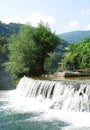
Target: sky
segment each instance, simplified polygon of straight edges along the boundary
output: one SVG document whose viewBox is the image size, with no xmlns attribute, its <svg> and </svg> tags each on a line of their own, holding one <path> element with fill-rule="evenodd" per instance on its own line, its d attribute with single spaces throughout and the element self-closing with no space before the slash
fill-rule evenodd
<svg viewBox="0 0 90 130">
<path fill-rule="evenodd" d="M 37 27 L 38 23 L 41 21 L 42 21 L 49 24 L 49 26 L 54 33 L 54 30 L 56 34 L 61 34 L 67 32 L 79 30 L 90 30 L 90 0 L 0 0 L 0 21 L 4 23 L 8 23 L 13 22 L 18 23 L 31 24 L 32 26 Z"/>
</svg>

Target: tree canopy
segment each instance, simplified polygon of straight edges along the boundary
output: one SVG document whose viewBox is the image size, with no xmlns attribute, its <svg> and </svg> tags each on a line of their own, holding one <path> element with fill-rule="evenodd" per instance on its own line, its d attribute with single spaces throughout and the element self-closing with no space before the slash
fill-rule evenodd
<svg viewBox="0 0 90 130">
<path fill-rule="evenodd" d="M 83 38 L 79 44 L 70 44 L 68 50 L 68 51 L 65 55 L 63 60 L 62 61 L 62 68 L 67 69 L 77 69 L 90 70 L 90 40 L 86 38 L 84 38 L 84 40 Z"/>
<path fill-rule="evenodd" d="M 52 52 L 57 45 L 59 42 L 60 44 L 60 39 L 51 31 L 48 25 L 44 25 L 41 21 L 41 23 L 39 23 L 37 28 L 33 28 L 33 27 L 28 25 L 24 25 L 21 29 L 19 33 L 14 35 L 8 40 L 9 46 L 8 46 L 10 54 L 9 55 L 9 60 L 6 64 L 6 68 L 12 75 L 14 79 L 17 79 L 22 77 L 24 75 L 31 76 L 35 75 L 34 76 L 38 75 L 45 74 L 45 70 L 44 66 L 46 58 L 49 56 L 48 53 Z"/>
</svg>

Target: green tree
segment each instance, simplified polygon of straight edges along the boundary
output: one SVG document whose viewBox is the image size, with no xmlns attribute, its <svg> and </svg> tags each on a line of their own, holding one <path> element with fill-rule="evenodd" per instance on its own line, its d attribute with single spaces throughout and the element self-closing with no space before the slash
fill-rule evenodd
<svg viewBox="0 0 90 130">
<path fill-rule="evenodd" d="M 50 56 L 49 53 L 52 52 L 53 52 L 53 51 L 60 42 L 59 36 L 58 38 L 55 34 L 56 33 L 52 33 L 50 28 L 49 28 L 48 24 L 45 25 L 41 22 L 38 26 L 35 31 L 36 31 L 34 35 L 34 39 L 38 49 L 38 57 L 39 65 L 40 69 L 39 67 L 40 71 L 38 72 L 41 74 L 43 74 L 45 73 L 45 69 L 44 66 L 46 58 Z"/>
<path fill-rule="evenodd" d="M 69 47 L 68 51 L 65 55 L 63 61 L 62 59 L 62 64 L 65 70 L 66 69 L 81 69 L 85 70 L 88 69 L 89 71 L 90 67 L 90 44 L 89 39 L 82 39 L 82 41 L 78 44 L 71 44 Z"/>
<path fill-rule="evenodd" d="M 60 42 L 54 50 L 53 52 L 49 53 L 49 57 L 46 59 L 45 64 L 45 71 L 46 69 L 47 73 L 52 74 L 57 71 L 60 69 L 57 69 L 61 66 L 60 63 L 63 58 L 63 56 L 66 52 L 68 44 L 67 41 L 66 41 L 62 39 L 60 39 Z"/>
<path fill-rule="evenodd" d="M 84 38 L 79 42 L 83 44 L 90 43 L 90 38 Z"/>
<path fill-rule="evenodd" d="M 25 75 L 29 75 L 30 70 L 32 69 L 33 63 L 34 61 L 35 63 L 35 61 L 34 57 L 33 52 L 35 48 L 34 45 L 35 45 L 33 39 L 32 40 L 33 31 L 32 27 L 28 26 L 30 25 L 26 25 L 22 27 L 19 33 L 19 34 L 16 35 L 16 34 L 11 37 L 10 38 L 8 41 L 8 46 L 10 54 L 9 55 L 9 61 L 5 64 L 6 66 L 6 70 L 10 72 L 12 75 L 14 80 L 18 80 L 16 79 L 21 78 L 25 73 Z"/>
<path fill-rule="evenodd" d="M 8 47 L 10 52 L 9 57 L 9 62 L 6 63 L 6 68 L 12 75 L 15 81 L 16 80 L 20 78 L 24 75 L 30 76 L 34 75 L 34 76 L 43 74 L 45 71 L 44 67 L 45 59 L 49 56 L 48 53 L 52 51 L 59 42 L 59 38 L 54 34 L 56 33 L 52 33 L 50 29 L 45 25 L 41 23 L 40 23 L 37 28 L 34 28 L 28 25 L 23 26 L 19 34 L 14 35 L 10 38 L 8 42 L 9 42 L 9 47 Z"/>
<path fill-rule="evenodd" d="M 48 74 L 52 74 L 57 71 L 59 63 L 58 65 L 58 63 L 60 59 L 59 56 L 60 56 L 59 53 L 55 53 L 53 52 L 51 53 L 50 53 L 48 58 L 46 60 L 44 66 L 47 73 Z"/>
</svg>

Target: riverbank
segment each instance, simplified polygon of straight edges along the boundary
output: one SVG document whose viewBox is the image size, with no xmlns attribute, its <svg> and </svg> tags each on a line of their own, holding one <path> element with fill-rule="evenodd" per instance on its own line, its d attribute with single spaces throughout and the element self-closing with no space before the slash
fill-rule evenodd
<svg viewBox="0 0 90 130">
<path fill-rule="evenodd" d="M 75 77 L 86 76 L 90 76 L 90 72 L 86 71 L 71 71 L 68 70 L 64 71 L 58 72 L 54 74 L 56 77 Z"/>
</svg>

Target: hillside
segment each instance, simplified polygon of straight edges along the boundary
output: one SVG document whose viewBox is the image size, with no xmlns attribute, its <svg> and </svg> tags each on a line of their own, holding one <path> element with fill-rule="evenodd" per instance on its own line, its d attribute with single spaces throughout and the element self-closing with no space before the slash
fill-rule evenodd
<svg viewBox="0 0 90 130">
<path fill-rule="evenodd" d="M 70 43 L 78 43 L 84 38 L 90 38 L 90 31 L 74 31 L 72 32 L 65 33 L 58 35 L 58 36 L 63 39 L 69 42 Z"/>
<path fill-rule="evenodd" d="M 90 38 L 90 31 L 72 31 L 74 32 L 70 32 L 59 34 L 57 35 L 62 39 L 63 39 L 69 43 L 78 43 L 84 38 Z M 23 25 L 22 24 L 16 23 L 11 23 L 7 24 L 3 23 L 0 21 L 0 36 L 6 38 L 10 37 L 12 34 L 16 33 L 21 29 L 19 28 Z"/>
<path fill-rule="evenodd" d="M 19 24 L 15 23 L 11 23 L 7 24 L 3 23 L 0 21 L 0 36 L 5 38 L 9 37 L 13 34 L 18 32 L 19 31 L 22 24 L 17 23 Z"/>
</svg>

